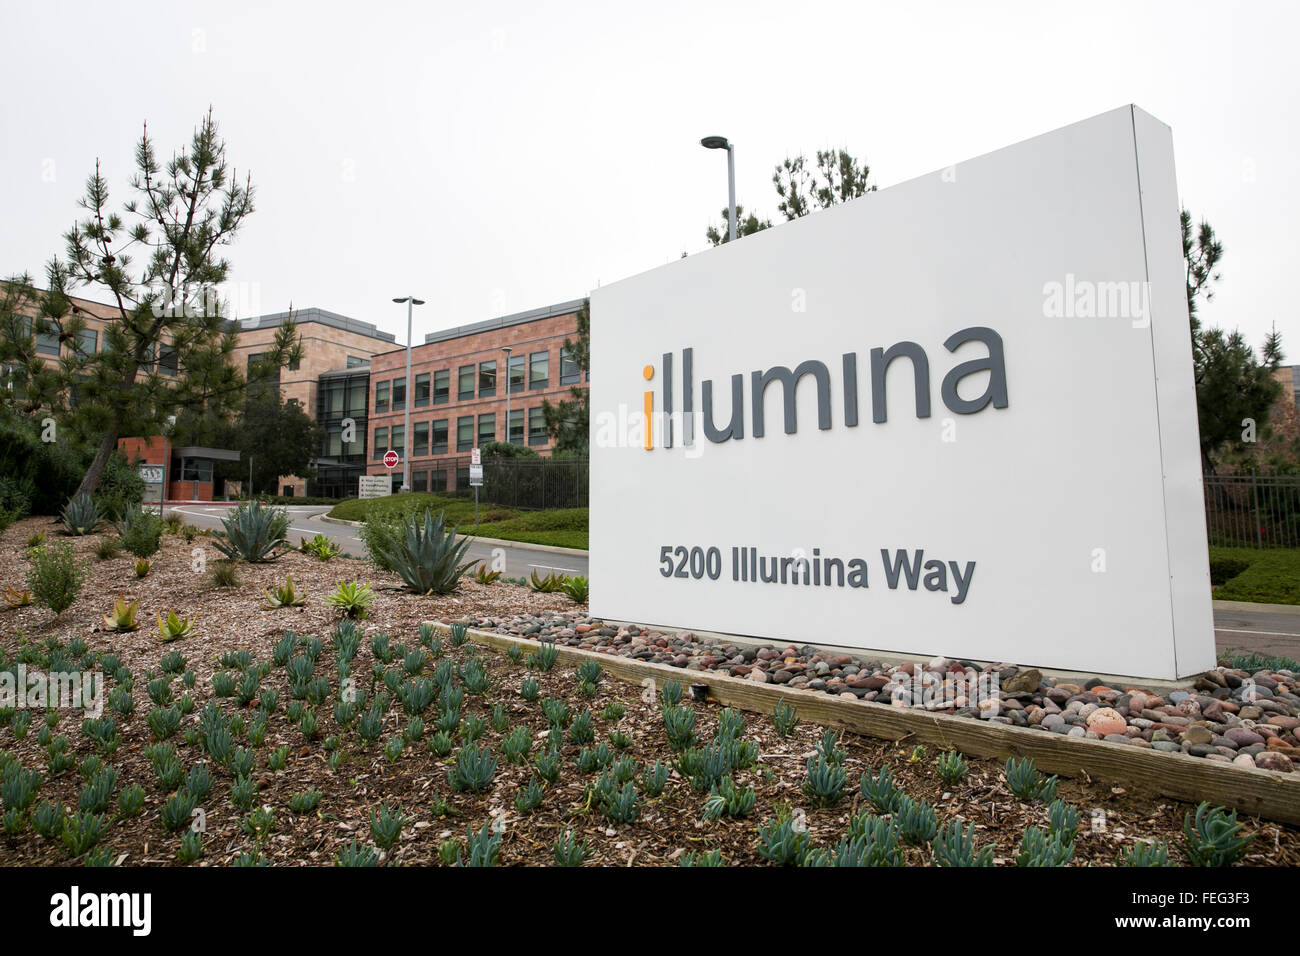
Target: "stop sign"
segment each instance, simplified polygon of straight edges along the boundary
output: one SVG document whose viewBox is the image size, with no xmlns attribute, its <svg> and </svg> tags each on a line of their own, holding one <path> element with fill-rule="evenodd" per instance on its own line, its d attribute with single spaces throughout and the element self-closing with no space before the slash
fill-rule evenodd
<svg viewBox="0 0 1300 956">
<path fill-rule="evenodd" d="M 383 463 L 387 468 L 392 469 L 396 467 L 400 460 L 399 454 L 394 450 L 388 450 L 383 457 Z"/>
</svg>

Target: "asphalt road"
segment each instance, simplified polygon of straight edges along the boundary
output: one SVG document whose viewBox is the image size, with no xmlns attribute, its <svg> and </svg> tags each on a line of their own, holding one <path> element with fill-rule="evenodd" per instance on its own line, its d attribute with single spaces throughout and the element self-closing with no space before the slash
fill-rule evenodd
<svg viewBox="0 0 1300 956">
<path fill-rule="evenodd" d="M 1230 649 L 1300 659 L 1300 607 L 1257 606 L 1234 602 L 1217 602 L 1214 612 L 1216 643 L 1220 651 Z M 492 562 L 498 551 L 505 561 L 504 574 L 510 577 L 526 577 L 535 570 L 543 574 L 553 570 L 566 574 L 588 576 L 589 559 L 585 556 L 541 551 L 515 546 L 474 543 L 467 556 Z M 289 541 L 296 545 L 300 538 L 322 533 L 338 541 L 346 553 L 365 556 L 365 548 L 353 527 L 319 520 L 329 509 L 328 505 L 287 507 L 291 520 Z M 230 511 L 225 506 L 177 505 L 166 508 L 183 514 L 189 522 L 201 527 L 220 528 L 220 518 Z"/>
<path fill-rule="evenodd" d="M 588 576 L 588 560 L 586 556 L 535 550 L 516 546 L 473 543 L 467 553 L 467 557 L 487 560 L 491 566 L 498 550 L 505 561 L 504 574 L 509 577 L 527 577 L 535 570 L 544 575 L 553 570 L 569 575 Z M 335 539 L 346 553 L 365 557 L 366 551 L 354 527 L 320 520 L 319 516 L 329 512 L 329 506 L 297 506 L 286 508 L 291 520 L 289 542 L 296 546 L 303 537 L 309 538 L 319 533 Z M 220 529 L 222 517 L 230 513 L 230 508 L 225 506 L 171 505 L 165 511 L 183 514 L 188 522 L 199 527 Z"/>
</svg>

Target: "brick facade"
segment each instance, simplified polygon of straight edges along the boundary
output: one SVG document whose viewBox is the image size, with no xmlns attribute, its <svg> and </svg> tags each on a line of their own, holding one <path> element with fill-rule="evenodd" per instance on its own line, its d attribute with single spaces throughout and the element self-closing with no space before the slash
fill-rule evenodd
<svg viewBox="0 0 1300 956">
<path fill-rule="evenodd" d="M 506 441 L 506 345 L 515 371 L 515 385 L 508 398 L 514 424 L 513 441 L 546 455 L 551 449 L 541 414 L 543 399 L 554 404 L 569 398 L 572 386 L 587 384 L 574 364 L 562 360 L 563 341 L 577 335 L 576 303 L 565 304 L 428 336 L 425 343 L 412 349 L 411 388 L 411 435 L 397 440 L 396 449 L 405 456 L 402 445 L 410 449 L 412 490 L 452 491 L 466 484 L 471 450 L 493 441 Z M 392 430 L 404 428 L 405 408 L 394 408 L 394 391 L 406 383 L 406 350 L 398 349 L 375 356 L 371 362 L 369 436 L 366 473 L 388 474 L 381 460 L 384 449 L 395 447 Z M 392 472 L 395 490 L 400 486 L 404 468 L 400 464 Z M 446 381 L 446 401 L 437 394 L 437 386 Z M 473 388 L 462 391 L 462 371 Z M 435 443 L 445 426 L 445 445 Z M 423 376 L 427 376 L 428 395 L 425 399 Z"/>
</svg>

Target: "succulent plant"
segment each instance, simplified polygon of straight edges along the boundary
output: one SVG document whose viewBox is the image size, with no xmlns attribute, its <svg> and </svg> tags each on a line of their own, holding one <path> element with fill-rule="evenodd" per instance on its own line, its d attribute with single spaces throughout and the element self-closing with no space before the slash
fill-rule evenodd
<svg viewBox="0 0 1300 956">
<path fill-rule="evenodd" d="M 936 865 L 948 867 L 989 867 L 993 865 L 994 848 L 990 846 L 978 848 L 974 839 L 975 825 L 970 823 L 963 831 L 960 820 L 953 819 L 942 827 L 932 841 L 932 849 Z"/>
<path fill-rule="evenodd" d="M 1196 809 L 1194 818 L 1191 812 L 1185 813 L 1183 830 L 1182 851 L 1189 864 L 1200 867 L 1216 867 L 1231 866 L 1243 857 L 1254 839 L 1253 835 L 1239 836 L 1245 825 L 1238 822 L 1236 811 L 1228 812 L 1222 807 L 1212 807 L 1206 802 L 1201 802 Z"/>
<path fill-rule="evenodd" d="M 480 584 L 489 585 L 501 578 L 503 572 L 499 570 L 491 570 L 485 562 L 480 561 L 474 572 L 474 577 Z"/>
<path fill-rule="evenodd" d="M 703 815 L 705 820 L 716 820 L 723 816 L 741 817 L 748 816 L 755 806 L 756 793 L 752 787 L 738 788 L 730 775 L 723 777 L 712 789 L 704 804 Z"/>
<path fill-rule="evenodd" d="M 622 719 L 626 714 L 627 710 L 626 706 L 620 701 L 615 700 L 607 703 L 601 714 L 602 718 L 607 721 L 617 721 Z"/>
<path fill-rule="evenodd" d="M 462 791 L 480 792 L 490 787 L 496 772 L 497 762 L 496 758 L 492 757 L 486 746 L 466 745 L 458 754 L 454 765 L 448 775 L 453 790 Z"/>
<path fill-rule="evenodd" d="M 557 573 L 553 571 L 543 578 L 535 568 L 526 582 L 527 586 L 533 591 L 541 593 L 553 593 L 562 591 L 564 586 L 568 579 L 565 575 Z"/>
<path fill-rule="evenodd" d="M 449 733 L 445 731 L 440 731 L 431 736 L 429 743 L 429 749 L 437 758 L 443 758 L 449 755 L 452 751 L 454 747 L 453 739 Z"/>
<path fill-rule="evenodd" d="M 13 609 L 32 605 L 32 595 L 30 591 L 25 589 L 20 591 L 11 586 L 7 586 L 4 595 L 5 602 L 8 608 Z"/>
<path fill-rule="evenodd" d="M 549 783 L 554 783 L 559 777 L 562 767 L 562 759 L 559 749 L 555 747 L 543 747 L 534 758 L 534 763 L 538 774 L 541 778 Z"/>
<path fill-rule="evenodd" d="M 272 659 L 275 666 L 284 667 L 294 655 L 298 645 L 298 635 L 294 632 L 288 630 L 274 646 L 272 654 Z"/>
<path fill-rule="evenodd" d="M 268 560 L 279 547 L 286 546 L 286 536 L 289 526 L 289 519 L 286 510 L 263 507 L 259 500 L 242 503 L 227 517 L 222 518 L 223 531 L 213 535 L 213 546 L 231 560 L 242 559 L 250 563 L 259 563 Z"/>
<path fill-rule="evenodd" d="M 231 785 L 230 798 L 233 805 L 238 809 L 248 811 L 251 807 L 256 795 L 256 783 L 247 776 L 238 776 Z"/>
<path fill-rule="evenodd" d="M 103 520 L 98 506 L 94 499 L 88 495 L 80 495 L 71 499 L 65 506 L 61 515 L 61 520 L 68 533 L 78 537 L 93 533 Z"/>
<path fill-rule="evenodd" d="M 273 608 L 300 606 L 305 604 L 307 599 L 305 594 L 296 590 L 291 574 L 288 574 L 283 585 L 277 585 L 264 591 L 268 607 Z"/>
<path fill-rule="evenodd" d="M 140 557 L 135 560 L 133 567 L 137 578 L 142 578 L 146 577 L 152 566 L 151 562 L 147 558 Z"/>
<path fill-rule="evenodd" d="M 146 716 L 146 721 L 156 740 L 164 740 L 174 735 L 179 728 L 182 715 L 178 707 L 172 706 L 167 708 L 153 707 Z"/>
<path fill-rule="evenodd" d="M 758 853 L 766 860 L 780 866 L 802 866 L 807 859 L 812 848 L 811 837 L 806 830 L 796 825 L 794 818 L 788 815 L 783 815 L 774 820 L 764 824 L 759 829 L 759 842 Z"/>
<path fill-rule="evenodd" d="M 572 829 L 566 829 L 562 835 L 556 839 L 553 845 L 553 858 L 557 866 L 566 867 L 575 867 L 581 865 L 590 851 L 590 847 L 587 841 L 579 839 Z"/>
<path fill-rule="evenodd" d="M 617 825 L 629 823 L 636 819 L 639 814 L 639 794 L 634 784 L 630 782 L 625 783 L 620 787 L 612 774 L 606 772 L 598 780 L 594 788 L 596 798 L 602 812 L 610 822 Z"/>
<path fill-rule="evenodd" d="M 322 561 L 328 561 L 340 554 L 342 550 L 339 544 L 324 534 L 318 533 L 311 539 L 300 539 L 300 550 L 304 553 L 313 556 Z"/>
<path fill-rule="evenodd" d="M 202 842 L 202 833 L 191 829 L 186 831 L 182 836 L 180 846 L 177 852 L 177 859 L 184 864 L 190 864 L 195 862 L 203 856 Z"/>
<path fill-rule="evenodd" d="M 513 728 L 504 738 L 502 744 L 502 751 L 509 763 L 514 764 L 521 764 L 526 763 L 532 746 L 532 736 L 527 727 L 520 725 Z"/>
<path fill-rule="evenodd" d="M 1127 867 L 1166 867 L 1170 865 L 1168 858 L 1168 846 L 1165 841 L 1157 840 L 1150 843 L 1136 842 L 1121 854 L 1119 860 L 1119 865 Z"/>
<path fill-rule="evenodd" d="M 197 805 L 197 800 L 193 795 L 181 788 L 164 802 L 160 815 L 160 819 L 166 829 L 170 831 L 177 831 L 189 825 L 191 821 L 191 816 Z"/>
<path fill-rule="evenodd" d="M 830 761 L 825 754 L 820 752 L 806 762 L 806 778 L 801 785 L 801 790 L 819 807 L 831 807 L 842 798 L 847 780 L 847 775 L 841 763 Z"/>
<path fill-rule="evenodd" d="M 669 744 L 674 750 L 683 751 L 694 745 L 698 739 L 695 731 L 696 713 L 692 708 L 673 704 L 666 704 L 661 712 Z"/>
<path fill-rule="evenodd" d="M 683 694 L 681 683 L 675 680 L 669 680 L 664 683 L 660 690 L 660 696 L 662 707 L 665 709 L 675 707 L 680 704 Z"/>
<path fill-rule="evenodd" d="M 1057 781 L 1056 775 L 1046 779 L 1036 768 L 1031 757 L 1018 761 L 1011 757 L 1005 765 L 1005 774 L 1007 786 L 1015 796 L 1027 802 L 1042 802 L 1049 803 L 1056 799 Z"/>
<path fill-rule="evenodd" d="M 77 813 L 69 814 L 65 819 L 60 837 L 69 855 L 76 857 L 86 854 L 101 840 L 108 830 L 109 822 L 103 814 L 82 811 Z"/>
<path fill-rule="evenodd" d="M 66 814 L 62 804 L 57 801 L 44 801 L 33 811 L 31 819 L 33 828 L 39 835 L 48 840 L 57 839 L 61 834 Z"/>
<path fill-rule="evenodd" d="M 327 603 L 341 611 L 346 617 L 356 619 L 364 618 L 367 609 L 373 600 L 373 595 L 368 584 L 362 584 L 354 580 L 350 582 L 340 582 L 335 591 L 325 597 Z"/>
<path fill-rule="evenodd" d="M 350 843 L 339 850 L 335 857 L 335 865 L 339 867 L 374 867 L 378 865 L 378 856 L 372 848 L 361 844 L 354 838 Z"/>
<path fill-rule="evenodd" d="M 1054 834 L 1046 832 L 1035 826 L 1030 826 L 1024 832 L 1017 857 L 1017 865 L 1021 867 L 1063 867 L 1072 859 L 1074 849 L 1073 844 L 1063 842 Z"/>
<path fill-rule="evenodd" d="M 915 800 L 904 795 L 897 804 L 893 815 L 901 837 L 907 843 L 919 846 L 927 844 L 937 836 L 939 827 L 937 815 L 932 805 L 924 800 Z"/>
<path fill-rule="evenodd" d="M 726 865 L 720 850 L 710 851 L 688 851 L 679 858 L 679 867 L 722 867 Z"/>
<path fill-rule="evenodd" d="M 895 785 L 892 770 L 888 765 L 883 765 L 875 776 L 870 770 L 863 772 L 860 781 L 860 789 L 863 796 L 875 809 L 878 813 L 893 813 L 903 795 Z"/>
<path fill-rule="evenodd" d="M 392 847 L 400 837 L 401 831 L 406 821 L 399 809 L 393 808 L 386 804 L 382 804 L 377 808 L 371 810 L 369 817 L 371 833 L 376 844 L 381 848 L 386 850 Z"/>
<path fill-rule="evenodd" d="M 138 601 L 133 601 L 128 604 L 123 597 L 119 597 L 116 602 L 112 611 L 104 617 L 105 627 L 118 632 L 128 632 L 136 630 L 140 624 L 136 620 L 138 609 Z"/>
<path fill-rule="evenodd" d="M 126 818 L 137 816 L 143 811 L 145 799 L 145 793 L 142 787 L 138 785 L 131 785 L 119 792 L 118 801 L 118 808 L 119 816 Z"/>
<path fill-rule="evenodd" d="M 581 604 L 587 602 L 589 595 L 589 582 L 586 577 L 575 576 L 567 578 L 563 581 L 560 588 L 574 603 Z"/>
<path fill-rule="evenodd" d="M 322 792 L 314 787 L 290 796 L 289 807 L 292 813 L 299 814 L 310 813 L 316 809 L 322 799 Z"/>
<path fill-rule="evenodd" d="M 104 767 L 84 785 L 78 796 L 78 810 L 105 813 L 110 806 L 118 778 L 118 770 L 113 767 Z"/>
<path fill-rule="evenodd" d="M 778 734 L 783 737 L 788 737 L 793 733 L 799 722 L 797 709 L 786 701 L 780 700 L 773 712 L 773 725 Z"/>
<path fill-rule="evenodd" d="M 657 760 L 653 765 L 647 764 L 642 773 L 640 779 L 641 788 L 651 797 L 658 797 L 663 793 L 668 781 L 670 768 L 661 761 Z"/>
<path fill-rule="evenodd" d="M 530 776 L 528 784 L 518 792 L 514 802 L 515 807 L 521 814 L 536 810 L 541 805 L 544 793 L 543 787 L 536 777 Z"/>
<path fill-rule="evenodd" d="M 462 561 L 470 545 L 470 538 L 457 541 L 457 528 L 448 529 L 445 523 L 445 512 L 435 519 L 426 507 L 422 524 L 416 517 L 402 518 L 402 528 L 389 538 L 375 542 L 374 547 L 381 562 L 391 567 L 402 579 L 409 590 L 417 594 L 449 594 L 457 588 L 460 578 L 476 561 Z"/>
<path fill-rule="evenodd" d="M 548 672 L 553 669 L 558 660 L 559 655 L 558 650 L 553 640 L 543 640 L 535 651 L 531 654 L 528 662 L 530 666 L 542 672 Z"/>
<path fill-rule="evenodd" d="M 1075 838 L 1080 817 L 1078 810 L 1062 800 L 1057 799 L 1048 808 L 1048 817 L 1049 831 L 1064 843 L 1073 843 Z"/>
<path fill-rule="evenodd" d="M 161 612 L 158 613 L 158 626 L 157 635 L 162 642 L 166 643 L 181 639 L 197 633 L 197 627 L 194 619 L 181 618 L 173 610 L 169 610 L 165 618 Z"/>
<path fill-rule="evenodd" d="M 937 771 L 942 782 L 948 786 L 955 786 L 964 778 L 968 769 L 967 763 L 961 754 L 955 750 L 940 754 L 937 760 Z"/>
</svg>

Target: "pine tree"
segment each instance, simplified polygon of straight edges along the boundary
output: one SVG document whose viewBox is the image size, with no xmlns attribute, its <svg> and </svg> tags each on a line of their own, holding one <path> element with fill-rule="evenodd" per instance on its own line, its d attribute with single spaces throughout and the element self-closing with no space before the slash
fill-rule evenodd
<svg viewBox="0 0 1300 956">
<path fill-rule="evenodd" d="M 120 436 L 158 434 L 171 415 L 177 416 L 179 430 L 211 431 L 215 423 L 229 420 L 242 401 L 248 381 L 230 360 L 237 340 L 233 326 L 225 320 L 216 289 L 229 276 L 230 264 L 217 250 L 230 244 L 253 207 L 254 190 L 248 177 L 241 183 L 226 161 L 226 149 L 209 109 L 185 148 L 161 166 L 146 127 L 135 149 L 135 173 L 129 184 L 132 195 L 119 212 L 110 209 L 110 190 L 97 162 L 80 204 L 86 215 L 65 234 L 65 255 L 47 265 L 45 289 L 35 290 L 28 275 L 9 281 L 0 309 L 0 360 L 5 363 L 11 388 L 1 400 L 23 417 L 54 417 L 60 437 L 92 442 L 97 450 L 76 494 L 93 494 Z M 71 295 L 86 286 L 113 308 L 100 351 L 87 354 L 77 346 L 86 320 Z M 291 322 L 278 331 L 274 344 L 248 372 L 250 381 L 271 380 L 282 366 L 301 360 L 301 346 Z M 37 332 L 56 335 L 63 346 L 57 367 L 46 366 L 34 348 Z"/>
<path fill-rule="evenodd" d="M 589 453 L 589 388 L 584 384 L 570 386 L 570 398 L 555 405 L 544 399 L 542 406 L 546 429 L 555 454 L 583 457 Z M 585 299 L 577 312 L 577 336 L 575 340 L 565 339 L 564 348 L 570 358 L 580 368 L 584 382 L 590 370 L 590 299 Z"/>
</svg>

